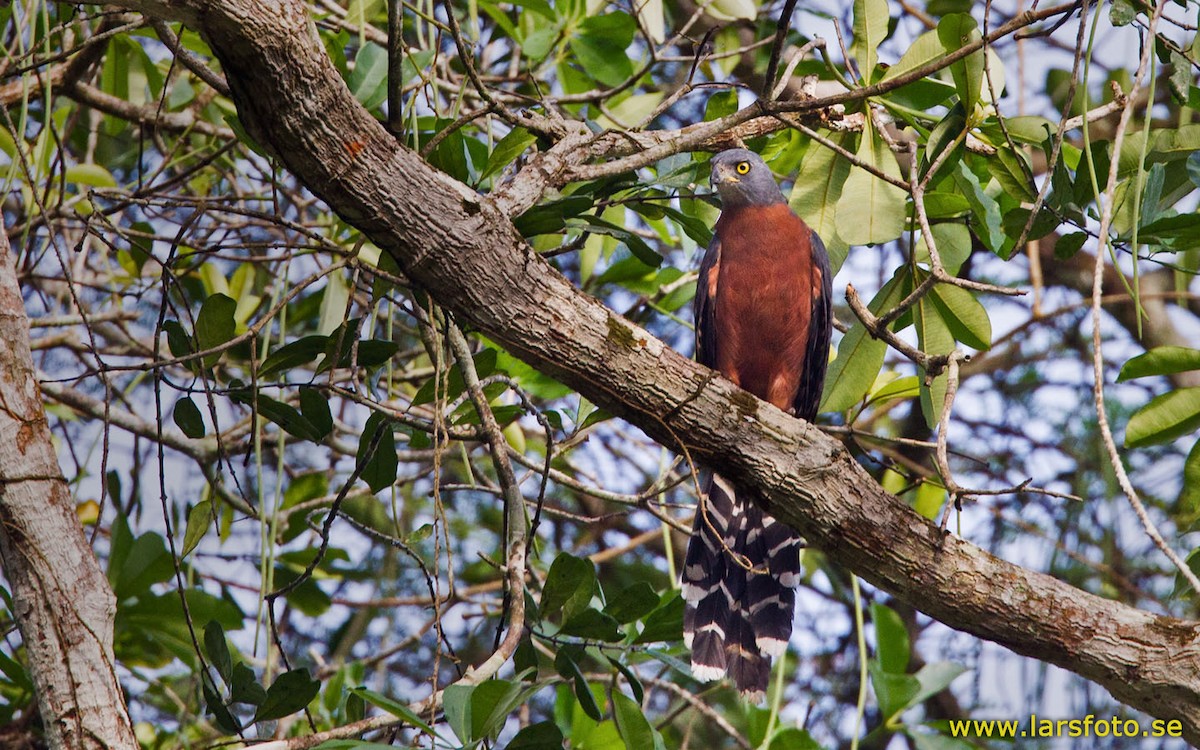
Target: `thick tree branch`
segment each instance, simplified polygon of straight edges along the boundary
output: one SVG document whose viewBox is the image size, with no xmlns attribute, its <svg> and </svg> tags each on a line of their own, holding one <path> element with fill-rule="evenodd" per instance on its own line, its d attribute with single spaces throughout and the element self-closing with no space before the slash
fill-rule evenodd
<svg viewBox="0 0 1200 750">
<path fill-rule="evenodd" d="M 734 480 L 761 487 L 772 512 L 798 529 L 832 559 L 944 623 L 1077 673 L 1102 685 L 1119 699 L 1159 717 L 1182 720 L 1188 741 L 1200 743 L 1200 624 L 1144 612 L 1085 592 L 1052 578 L 1000 560 L 966 541 L 944 534 L 901 502 L 883 491 L 836 441 L 752 397 L 676 352 L 580 291 L 528 247 L 499 207 L 443 174 L 400 145 L 354 100 L 318 42 L 302 3 L 290 0 L 172 0 L 169 4 L 140 1 L 120 4 L 194 21 L 221 62 L 243 121 L 303 182 L 396 259 L 410 279 L 458 317 L 471 322 L 526 361 L 566 383 L 660 441 L 721 469 Z"/>
</svg>

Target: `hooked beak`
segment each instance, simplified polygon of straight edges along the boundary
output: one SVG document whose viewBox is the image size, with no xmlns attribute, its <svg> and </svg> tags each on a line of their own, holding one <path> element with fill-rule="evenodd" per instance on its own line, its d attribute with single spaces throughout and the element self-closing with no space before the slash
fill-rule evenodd
<svg viewBox="0 0 1200 750">
<path fill-rule="evenodd" d="M 710 187 L 714 189 L 723 184 L 735 184 L 741 182 L 728 164 L 718 164 L 714 166 L 710 175 Z"/>
</svg>

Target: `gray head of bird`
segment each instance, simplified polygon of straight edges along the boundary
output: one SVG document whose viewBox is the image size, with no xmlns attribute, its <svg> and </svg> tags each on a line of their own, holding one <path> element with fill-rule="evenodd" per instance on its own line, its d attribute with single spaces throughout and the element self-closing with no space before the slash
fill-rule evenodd
<svg viewBox="0 0 1200 750">
<path fill-rule="evenodd" d="M 710 183 L 720 194 L 723 208 L 769 205 L 786 202 L 782 192 L 775 180 L 770 169 L 759 155 L 746 149 L 736 148 L 720 152 L 712 158 Z"/>
</svg>

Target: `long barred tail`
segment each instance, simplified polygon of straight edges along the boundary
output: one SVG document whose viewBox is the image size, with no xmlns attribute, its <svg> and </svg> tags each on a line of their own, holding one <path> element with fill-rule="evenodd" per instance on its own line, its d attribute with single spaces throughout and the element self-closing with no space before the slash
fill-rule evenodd
<svg viewBox="0 0 1200 750">
<path fill-rule="evenodd" d="M 796 587 L 800 576 L 799 551 L 803 542 L 796 531 L 761 511 L 748 491 L 739 492 L 725 479 L 713 473 L 705 483 L 706 502 L 698 510 L 682 573 L 682 595 L 685 600 L 684 639 L 692 652 L 691 665 L 694 677 L 707 682 L 728 675 L 742 694 L 750 700 L 762 701 L 769 681 L 770 659 L 784 653 L 792 631 Z"/>
</svg>

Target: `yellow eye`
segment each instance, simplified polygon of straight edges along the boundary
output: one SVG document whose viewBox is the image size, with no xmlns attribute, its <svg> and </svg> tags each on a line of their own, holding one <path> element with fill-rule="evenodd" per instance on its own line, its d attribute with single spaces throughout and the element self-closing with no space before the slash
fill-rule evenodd
<svg viewBox="0 0 1200 750">
<path fill-rule="evenodd" d="M 747 161 L 743 161 L 738 163 L 735 168 L 737 173 L 740 175 L 744 175 L 748 174 L 751 168 L 751 164 Z"/>
</svg>

